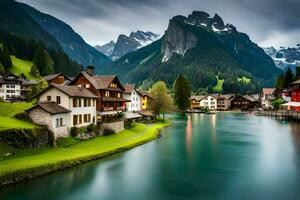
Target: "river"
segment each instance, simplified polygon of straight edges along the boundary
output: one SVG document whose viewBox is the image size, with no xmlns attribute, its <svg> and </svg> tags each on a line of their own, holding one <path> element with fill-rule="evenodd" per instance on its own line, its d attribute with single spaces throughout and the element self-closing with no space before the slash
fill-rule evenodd
<svg viewBox="0 0 300 200">
<path fill-rule="evenodd" d="M 92 162 L 70 169 L 5 188 L 0 191 L 0 199 L 38 200 L 79 200 L 110 199 L 114 200 L 121 199 L 170 199 L 174 200 L 181 199 L 285 199 L 300 199 L 300 124 L 240 113 L 218 113 L 214 115 L 196 114 L 183 115 L 179 114 L 170 116 L 173 121 L 173 125 L 162 131 L 162 137 L 154 141 L 117 155 L 104 159 Z"/>
</svg>

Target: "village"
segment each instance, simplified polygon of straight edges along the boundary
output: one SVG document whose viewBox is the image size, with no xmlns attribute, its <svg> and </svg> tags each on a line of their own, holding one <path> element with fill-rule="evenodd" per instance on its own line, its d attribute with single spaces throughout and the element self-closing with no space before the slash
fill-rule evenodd
<svg viewBox="0 0 300 200">
<path fill-rule="evenodd" d="M 71 78 L 61 73 L 44 76 L 43 79 L 47 82 L 48 86 L 31 97 L 37 100 L 36 104 L 26 110 L 33 123 L 40 126 L 46 126 L 48 130 L 53 133 L 55 139 L 69 136 L 74 132 L 80 132 L 80 128 L 91 126 L 100 126 L 101 132 L 119 132 L 124 130 L 126 121 L 131 121 L 151 120 L 156 116 L 149 108 L 149 104 L 153 99 L 148 91 L 139 91 L 133 84 L 122 84 L 116 75 L 111 75 L 107 76 L 94 74 L 94 66 L 88 66 L 85 71 L 80 72 L 76 77 Z M 281 91 L 279 91 L 274 88 L 263 88 L 260 94 L 237 95 L 233 94 L 220 94 L 192 95 L 190 98 L 190 108 L 185 111 L 189 113 L 208 113 L 212 114 L 216 111 L 254 111 L 259 112 L 266 111 L 279 110 L 300 111 L 300 102 L 299 93 L 300 80 L 291 83 L 288 87 Z M 0 77 L 1 90 L 0 88 L 0 98 L 7 102 L 19 102 L 31 100 L 26 98 L 31 91 L 33 86 L 39 83 L 34 80 L 27 80 L 13 74 Z M 276 99 L 283 99 L 280 105 L 275 104 Z"/>
</svg>

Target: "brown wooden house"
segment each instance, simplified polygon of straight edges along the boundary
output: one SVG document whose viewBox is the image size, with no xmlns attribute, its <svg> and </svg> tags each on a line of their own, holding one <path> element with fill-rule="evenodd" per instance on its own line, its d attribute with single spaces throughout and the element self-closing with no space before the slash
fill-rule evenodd
<svg viewBox="0 0 300 200">
<path fill-rule="evenodd" d="M 125 90 L 121 83 L 116 75 L 107 76 L 103 76 L 95 75 L 93 71 L 95 67 L 89 66 L 86 71 L 80 72 L 68 85 L 77 85 L 85 88 L 89 90 L 99 97 L 97 100 L 96 107 L 99 121 L 108 121 L 113 118 L 117 113 L 125 110 L 127 100 L 123 98 L 123 93 Z"/>
<path fill-rule="evenodd" d="M 62 73 L 58 73 L 56 74 L 51 74 L 43 77 L 43 79 L 45 79 L 48 83 L 49 84 L 63 84 L 69 81 L 71 81 L 71 79 L 64 74 Z"/>
<path fill-rule="evenodd" d="M 257 98 L 253 95 L 245 95 L 243 96 L 239 96 L 235 98 L 231 101 L 231 109 L 246 110 L 257 108 L 261 105 L 259 99 Z"/>
</svg>

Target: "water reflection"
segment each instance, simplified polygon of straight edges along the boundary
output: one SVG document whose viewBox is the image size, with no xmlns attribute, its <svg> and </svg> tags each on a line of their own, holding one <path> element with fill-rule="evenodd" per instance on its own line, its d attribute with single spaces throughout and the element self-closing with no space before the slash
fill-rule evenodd
<svg viewBox="0 0 300 200">
<path fill-rule="evenodd" d="M 191 117 L 189 114 L 187 117 L 186 132 L 186 146 L 189 158 L 191 156 L 192 150 L 192 122 Z"/>
</svg>

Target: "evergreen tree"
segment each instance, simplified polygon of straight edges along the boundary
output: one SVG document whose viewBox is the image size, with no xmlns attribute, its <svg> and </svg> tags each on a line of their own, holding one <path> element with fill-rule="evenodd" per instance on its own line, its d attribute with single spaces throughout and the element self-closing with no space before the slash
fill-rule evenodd
<svg viewBox="0 0 300 200">
<path fill-rule="evenodd" d="M 298 66 L 297 65 L 296 70 L 295 80 L 299 80 L 300 78 L 300 66 Z"/>
<path fill-rule="evenodd" d="M 152 110 L 155 114 L 156 115 L 163 114 L 163 120 L 166 112 L 170 112 L 173 108 L 173 102 L 171 97 L 168 93 L 168 90 L 166 85 L 165 82 L 161 81 L 159 81 L 155 83 L 150 90 L 150 96 L 154 99 L 150 102 L 149 106 L 151 111 Z"/>
<path fill-rule="evenodd" d="M 174 103 L 178 108 L 179 110 L 183 111 L 189 108 L 190 104 L 189 98 L 191 95 L 191 85 L 187 78 L 183 76 L 180 74 L 176 79 L 174 82 L 173 87 L 174 96 L 173 97 Z"/>
<path fill-rule="evenodd" d="M 35 55 L 33 61 L 34 64 L 39 71 L 42 76 L 47 75 L 53 73 L 54 73 L 54 63 L 47 51 L 42 47 L 39 47 L 35 53 Z"/>
<path fill-rule="evenodd" d="M 2 48 L 0 48 L 0 61 L 4 67 L 7 72 L 12 66 L 12 61 L 10 55 L 10 53 L 7 47 L 6 46 L 2 46 Z"/>
<path fill-rule="evenodd" d="M 285 82 L 285 78 L 283 74 L 281 74 L 277 79 L 276 83 L 276 87 L 275 85 L 276 89 L 282 90 L 284 87 Z"/>
<path fill-rule="evenodd" d="M 39 71 L 36 66 L 37 65 L 32 65 L 30 72 L 31 75 L 35 77 L 38 77 L 39 75 Z"/>
<path fill-rule="evenodd" d="M 4 74 L 5 72 L 4 66 L 0 63 L 0 74 Z"/>
<path fill-rule="evenodd" d="M 289 84 L 293 82 L 294 78 L 294 75 L 291 69 L 289 68 L 288 68 L 285 74 L 284 79 L 284 85 L 285 87 L 289 85 Z"/>
</svg>

